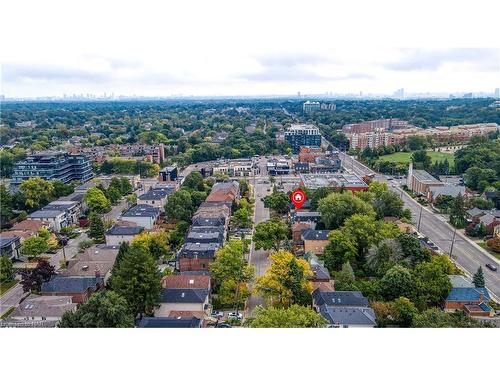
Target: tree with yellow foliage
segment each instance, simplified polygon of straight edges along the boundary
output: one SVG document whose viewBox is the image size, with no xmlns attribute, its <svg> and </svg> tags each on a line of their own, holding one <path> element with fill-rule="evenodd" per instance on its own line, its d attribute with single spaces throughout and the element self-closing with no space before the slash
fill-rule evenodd
<svg viewBox="0 0 500 375">
<path fill-rule="evenodd" d="M 263 276 L 257 278 L 255 289 L 267 299 L 275 306 L 280 307 L 287 307 L 293 304 L 304 305 L 310 304 L 311 299 L 312 285 L 308 278 L 313 274 L 307 261 L 297 258 L 289 252 L 283 251 L 279 251 L 270 255 L 271 264 Z"/>
<path fill-rule="evenodd" d="M 132 241 L 132 245 L 143 247 L 148 250 L 153 257 L 157 260 L 162 256 L 169 254 L 170 250 L 167 233 L 163 231 L 159 232 L 144 232 L 136 236 Z"/>
</svg>

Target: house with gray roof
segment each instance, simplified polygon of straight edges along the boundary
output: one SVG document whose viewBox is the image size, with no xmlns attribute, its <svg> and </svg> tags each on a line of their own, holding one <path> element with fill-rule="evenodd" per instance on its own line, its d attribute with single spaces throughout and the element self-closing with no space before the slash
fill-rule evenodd
<svg viewBox="0 0 500 375">
<path fill-rule="evenodd" d="M 144 228 L 140 226 L 120 226 L 115 224 L 114 226 L 109 229 L 105 232 L 106 245 L 113 246 L 118 246 L 122 243 L 127 242 L 131 242 L 134 237 L 142 232 Z"/>
<path fill-rule="evenodd" d="M 139 195 L 137 198 L 137 204 L 143 204 L 148 205 L 159 208 L 163 213 L 164 207 L 167 201 L 169 195 L 171 195 L 174 191 L 174 186 L 169 186 L 164 188 L 157 188 L 153 187 L 143 194 Z"/>
<path fill-rule="evenodd" d="M 9 317 L 9 318 L 17 321 L 21 320 L 39 321 L 46 320 L 58 322 L 61 319 L 63 314 L 68 311 L 76 311 L 77 304 L 72 302 L 72 296 L 42 296 L 30 295 L 23 301 L 19 305 Z"/>
<path fill-rule="evenodd" d="M 155 317 L 168 317 L 171 311 L 181 311 L 202 312 L 208 315 L 210 306 L 209 303 L 209 292 L 208 288 L 199 288 L 195 289 L 181 288 L 164 288 L 162 291 L 159 303 L 159 307 L 155 312 Z"/>
<path fill-rule="evenodd" d="M 433 202 L 441 196 L 447 196 L 455 198 L 460 195 L 464 197 L 468 196 L 465 186 L 447 185 L 442 186 L 429 186 L 427 194 L 427 199 L 429 202 Z"/>
<path fill-rule="evenodd" d="M 319 288 L 312 293 L 313 301 L 313 307 L 319 313 L 329 322 L 329 327 L 343 328 L 354 327 L 376 327 L 375 313 L 368 305 L 368 300 L 358 291 L 324 291 Z"/>
<path fill-rule="evenodd" d="M 197 318 L 193 316 L 194 317 L 144 317 L 137 322 L 137 328 L 201 328 L 201 319 Z"/>
<path fill-rule="evenodd" d="M 52 277 L 49 281 L 42 284 L 41 291 L 41 295 L 46 296 L 71 296 L 74 303 L 83 303 L 87 301 L 91 294 L 103 288 L 104 286 L 104 277 L 86 276 L 59 276 L 57 275 Z"/>
<path fill-rule="evenodd" d="M 152 229 L 154 226 L 160 215 L 160 209 L 146 204 L 139 204 L 126 211 L 122 216 L 122 220 L 134 222 L 138 226 L 142 227 L 146 229 Z"/>
<path fill-rule="evenodd" d="M 40 209 L 28 215 L 28 219 L 37 220 L 43 221 L 48 223 L 50 229 L 56 232 L 60 232 L 61 229 L 69 225 L 66 213 L 64 210 L 54 209 L 55 210 L 49 209 Z"/>
<path fill-rule="evenodd" d="M 7 236 L 0 234 L 0 256 L 6 256 L 12 259 L 20 259 L 21 238 L 17 235 L 13 236 Z"/>
</svg>

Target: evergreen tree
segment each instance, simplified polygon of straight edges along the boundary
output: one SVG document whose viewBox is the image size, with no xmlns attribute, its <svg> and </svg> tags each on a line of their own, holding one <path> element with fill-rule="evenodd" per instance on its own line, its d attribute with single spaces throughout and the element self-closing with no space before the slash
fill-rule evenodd
<svg viewBox="0 0 500 375">
<path fill-rule="evenodd" d="M 161 276 L 157 268 L 156 262 L 148 250 L 142 246 L 136 246 L 132 245 L 129 251 L 125 253 L 113 275 L 113 279 L 112 286 L 114 291 L 125 298 L 130 308 L 134 315 L 146 313 L 152 313 L 154 307 L 158 300 L 161 290 Z"/>
<path fill-rule="evenodd" d="M 101 217 L 96 212 L 92 212 L 89 217 L 90 223 L 89 233 L 89 237 L 93 238 L 95 242 L 100 243 L 104 242 L 105 241 L 105 237 L 104 224 Z"/>
<path fill-rule="evenodd" d="M 113 291 L 101 292 L 92 294 L 88 301 L 78 307 L 77 311 L 68 311 L 63 315 L 58 327 L 65 328 L 129 328 L 134 326 L 134 317 L 130 311 L 126 300 Z"/>
<path fill-rule="evenodd" d="M 478 270 L 476 272 L 473 276 L 473 283 L 476 288 L 483 288 L 485 287 L 485 283 L 483 271 L 482 266 L 479 266 Z"/>
</svg>

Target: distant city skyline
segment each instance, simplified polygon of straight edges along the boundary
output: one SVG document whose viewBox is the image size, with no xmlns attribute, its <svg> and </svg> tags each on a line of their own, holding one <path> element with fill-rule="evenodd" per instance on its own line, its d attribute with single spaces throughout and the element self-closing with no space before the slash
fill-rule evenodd
<svg viewBox="0 0 500 375">
<path fill-rule="evenodd" d="M 97 9 L 83 2 L 76 13 L 57 1 L 45 3 L 28 0 L 22 3 L 11 1 L 5 8 L 5 14 L 16 13 L 23 14 L 23 24 L 30 26 L 21 29 L 15 17 L 5 17 L 0 27 L 1 34 L 10 36 L 2 41 L 1 72 L 1 94 L 8 98 L 48 97 L 78 94 L 100 96 L 104 93 L 127 96 L 161 97 L 178 96 L 251 96 L 316 95 L 322 93 L 337 95 L 384 95 L 404 99 L 414 93 L 447 94 L 452 93 L 493 93 L 500 84 L 500 47 L 485 43 L 488 36 L 495 35 L 495 16 L 484 12 L 478 17 L 474 17 L 476 10 L 454 14 L 453 18 L 442 19 L 437 16 L 445 5 L 432 4 L 433 13 L 421 6 L 405 5 L 405 17 L 396 18 L 381 11 L 388 1 L 365 5 L 363 13 L 353 4 L 330 4 L 313 0 L 306 7 L 301 1 L 278 4 L 256 1 L 240 15 L 228 1 L 196 2 L 191 0 L 165 5 L 145 0 L 139 8 L 134 1 L 120 2 L 120 6 L 98 3 Z M 484 32 L 480 45 L 466 29 Z M 363 25 L 364 32 L 357 32 L 356 24 Z M 423 25 L 419 15 L 427 20 Z"/>
</svg>

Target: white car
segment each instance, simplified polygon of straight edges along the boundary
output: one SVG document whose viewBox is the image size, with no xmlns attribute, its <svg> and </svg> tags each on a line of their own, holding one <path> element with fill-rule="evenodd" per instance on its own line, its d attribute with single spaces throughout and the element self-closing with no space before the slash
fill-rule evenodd
<svg viewBox="0 0 500 375">
<path fill-rule="evenodd" d="M 243 315 L 242 314 L 238 312 L 239 313 L 235 312 L 231 312 L 228 314 L 228 318 L 232 318 L 240 320 L 243 319 Z"/>
</svg>

